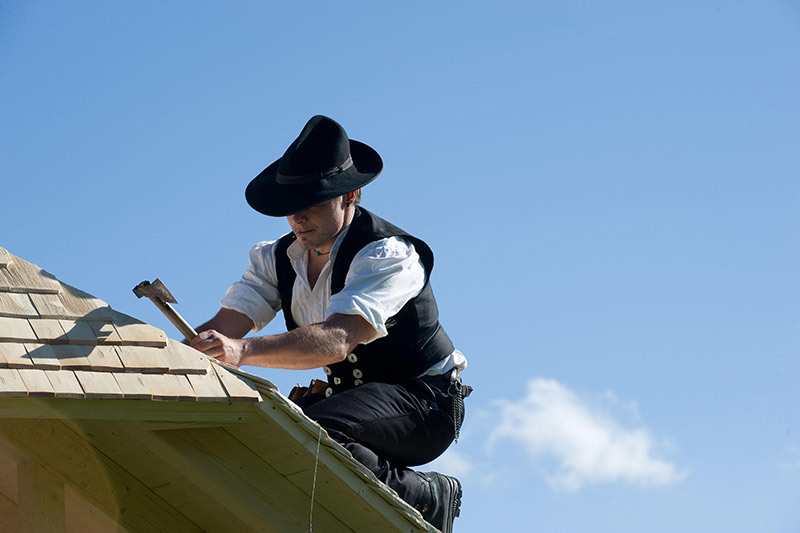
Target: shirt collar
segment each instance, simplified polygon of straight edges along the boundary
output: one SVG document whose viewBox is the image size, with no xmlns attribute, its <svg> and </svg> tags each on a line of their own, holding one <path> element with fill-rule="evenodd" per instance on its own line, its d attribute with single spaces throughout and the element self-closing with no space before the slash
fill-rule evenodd
<svg viewBox="0 0 800 533">
<path fill-rule="evenodd" d="M 287 248 L 287 256 L 293 261 L 305 259 L 305 251 L 296 240 Z M 332 261 L 336 254 L 343 240 L 349 229 L 350 225 L 348 225 L 339 235 L 336 239 L 331 249 L 329 261 Z"/>
</svg>

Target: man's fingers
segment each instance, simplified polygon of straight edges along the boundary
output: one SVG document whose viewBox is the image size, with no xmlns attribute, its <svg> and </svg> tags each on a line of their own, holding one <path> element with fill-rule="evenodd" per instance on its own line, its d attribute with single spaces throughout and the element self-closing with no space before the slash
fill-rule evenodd
<svg viewBox="0 0 800 533">
<path fill-rule="evenodd" d="M 200 333 L 190 341 L 190 346 L 206 354 L 211 355 L 209 351 L 222 344 L 222 341 L 219 334 L 213 330 L 208 330 Z"/>
</svg>

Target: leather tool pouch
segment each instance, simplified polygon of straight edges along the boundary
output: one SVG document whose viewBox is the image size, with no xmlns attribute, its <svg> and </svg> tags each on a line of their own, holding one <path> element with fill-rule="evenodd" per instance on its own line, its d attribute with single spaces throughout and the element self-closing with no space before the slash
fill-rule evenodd
<svg viewBox="0 0 800 533">
<path fill-rule="evenodd" d="M 308 387 L 304 387 L 297 384 L 290 392 L 288 396 L 289 400 L 296 401 L 310 394 L 323 393 L 327 388 L 329 384 L 325 381 L 316 379 L 312 379 Z"/>
</svg>

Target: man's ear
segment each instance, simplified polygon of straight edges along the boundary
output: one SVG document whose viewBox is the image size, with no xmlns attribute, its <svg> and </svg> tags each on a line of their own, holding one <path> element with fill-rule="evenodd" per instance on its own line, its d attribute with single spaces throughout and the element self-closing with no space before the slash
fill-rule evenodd
<svg viewBox="0 0 800 533">
<path fill-rule="evenodd" d="M 345 206 L 348 207 L 352 206 L 355 202 L 356 197 L 357 193 L 356 191 L 350 191 L 344 195 L 345 202 Z"/>
</svg>

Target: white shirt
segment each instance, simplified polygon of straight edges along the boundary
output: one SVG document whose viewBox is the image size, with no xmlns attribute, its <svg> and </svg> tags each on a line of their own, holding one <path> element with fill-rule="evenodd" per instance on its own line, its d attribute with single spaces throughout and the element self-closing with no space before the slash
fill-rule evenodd
<svg viewBox="0 0 800 533">
<path fill-rule="evenodd" d="M 387 335 L 385 322 L 394 315 L 410 300 L 420 293 L 425 283 L 425 270 L 413 245 L 401 238 L 391 237 L 372 242 L 359 251 L 354 258 L 346 275 L 344 289 L 331 297 L 331 282 L 332 266 L 341 243 L 349 228 L 346 228 L 335 241 L 326 264 L 312 290 L 307 278 L 307 252 L 296 241 L 289 246 L 287 252 L 292 267 L 296 273 L 292 297 L 292 316 L 299 327 L 322 322 L 334 314 L 358 315 L 364 318 L 377 332 L 369 342 Z M 275 263 L 275 249 L 278 241 L 265 241 L 257 244 L 251 249 L 249 266 L 239 281 L 232 284 L 221 301 L 221 306 L 245 314 L 254 322 L 253 331 L 258 331 L 271 321 L 281 308 Z M 429 369 L 424 374 L 438 375 L 457 367 L 462 371 L 467 365 L 466 358 L 456 349 L 452 354 Z"/>
</svg>

